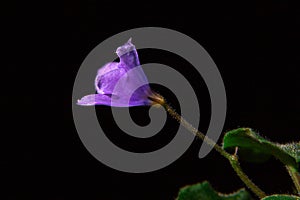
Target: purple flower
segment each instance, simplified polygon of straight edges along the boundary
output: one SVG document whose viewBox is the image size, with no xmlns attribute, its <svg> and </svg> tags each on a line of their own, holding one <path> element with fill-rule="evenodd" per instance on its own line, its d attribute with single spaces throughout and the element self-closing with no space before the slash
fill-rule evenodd
<svg viewBox="0 0 300 200">
<path fill-rule="evenodd" d="M 131 37 L 124 45 L 117 48 L 116 52 L 119 58 L 120 58 L 120 62 L 112 62 L 108 63 L 99 69 L 95 81 L 95 85 L 97 94 L 92 94 L 85 96 L 76 103 L 79 105 L 87 106 L 98 105 L 103 105 L 119 107 L 142 106 L 147 105 L 151 105 L 156 103 L 162 101 L 162 97 L 151 90 L 149 83 L 140 65 L 138 55 L 135 46 L 131 42 Z"/>
</svg>

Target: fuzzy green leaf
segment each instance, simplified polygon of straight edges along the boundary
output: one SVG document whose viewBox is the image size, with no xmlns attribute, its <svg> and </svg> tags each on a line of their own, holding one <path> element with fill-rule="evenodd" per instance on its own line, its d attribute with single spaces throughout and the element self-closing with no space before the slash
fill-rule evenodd
<svg viewBox="0 0 300 200">
<path fill-rule="evenodd" d="M 296 162 L 299 163 L 300 161 L 300 143 L 291 143 L 287 144 L 281 145 L 278 146 L 290 155 L 295 158 Z"/>
<path fill-rule="evenodd" d="M 294 143 L 282 145 L 274 143 L 262 137 L 249 128 L 239 128 L 234 130 L 233 130 L 226 133 L 223 140 L 223 148 L 226 150 L 234 149 L 235 147 L 239 147 L 238 152 L 241 159 L 252 162 L 263 162 L 267 160 L 272 156 L 278 159 L 286 165 L 291 166 L 298 170 L 298 164 L 300 160 L 300 143 Z"/>
<path fill-rule="evenodd" d="M 234 193 L 230 194 L 222 194 L 215 191 L 210 184 L 207 181 L 193 185 L 187 186 L 181 189 L 180 190 L 178 196 L 176 200 L 250 200 L 252 199 L 250 195 L 245 189 L 241 189 L 238 191 Z"/>
<path fill-rule="evenodd" d="M 263 198 L 262 200 L 300 200 L 300 197 L 287 195 L 281 195 L 275 194 L 277 195 L 268 196 Z"/>
</svg>

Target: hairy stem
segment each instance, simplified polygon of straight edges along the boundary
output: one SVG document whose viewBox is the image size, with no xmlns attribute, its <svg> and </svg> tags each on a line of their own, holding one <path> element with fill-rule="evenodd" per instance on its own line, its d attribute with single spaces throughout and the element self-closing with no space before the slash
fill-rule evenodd
<svg viewBox="0 0 300 200">
<path fill-rule="evenodd" d="M 222 147 L 217 144 L 211 139 L 206 136 L 197 129 L 195 128 L 189 123 L 181 116 L 169 105 L 164 101 L 161 105 L 162 105 L 173 118 L 175 119 L 189 131 L 209 145 L 211 146 L 224 157 L 229 160 L 230 163 L 232 167 L 239 177 L 250 190 L 254 193 L 260 198 L 262 198 L 266 196 L 266 194 L 257 186 L 253 183 L 243 171 L 240 166 L 237 155 L 232 155 L 225 151 Z"/>
<path fill-rule="evenodd" d="M 298 195 L 300 195 L 300 175 L 294 167 L 290 166 L 286 166 L 288 172 L 296 188 Z"/>
<path fill-rule="evenodd" d="M 232 155 L 230 160 L 229 161 L 232 167 L 241 180 L 242 180 L 247 187 L 260 198 L 262 198 L 266 196 L 265 192 L 264 192 L 256 185 L 255 185 L 243 171 L 241 168 L 240 164 L 236 155 Z"/>
</svg>

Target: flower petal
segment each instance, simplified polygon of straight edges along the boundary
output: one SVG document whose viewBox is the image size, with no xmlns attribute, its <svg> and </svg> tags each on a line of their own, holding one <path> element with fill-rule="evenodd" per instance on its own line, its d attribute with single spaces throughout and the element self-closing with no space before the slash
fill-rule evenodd
<svg viewBox="0 0 300 200">
<path fill-rule="evenodd" d="M 119 66 L 120 67 L 122 67 L 128 70 L 136 66 L 139 66 L 140 64 L 140 63 L 137 52 L 135 47 L 136 46 L 131 43 L 131 37 L 125 44 L 117 48 L 116 52 L 120 59 Z"/>
<path fill-rule="evenodd" d="M 120 59 L 120 62 L 112 62 L 108 63 L 99 69 L 95 81 L 95 87 L 98 94 L 93 94 L 85 96 L 82 99 L 78 100 L 78 104 L 81 105 L 91 106 L 92 105 L 104 105 L 120 107 L 140 106 L 145 105 L 149 105 L 151 104 L 148 98 L 152 93 L 146 76 L 141 68 L 137 52 L 134 45 L 131 42 L 131 38 L 125 44 L 119 47 L 116 51 Z"/>
<path fill-rule="evenodd" d="M 98 94 L 113 94 L 113 91 L 115 86 L 118 81 L 126 72 L 126 70 L 118 67 L 118 63 L 114 62 L 104 65 L 102 68 L 101 67 L 98 71 L 95 81 L 95 86 Z"/>
<path fill-rule="evenodd" d="M 122 98 L 118 98 L 117 96 L 111 96 L 100 94 L 91 94 L 86 96 L 85 96 L 81 99 L 77 101 L 77 104 L 80 105 L 85 106 L 102 105 L 118 107 L 126 107 L 141 106 L 150 105 L 150 100 L 140 99 L 130 99 L 130 101 L 129 103 L 122 100 Z M 115 98 L 113 102 L 112 99 L 112 98 Z"/>
</svg>

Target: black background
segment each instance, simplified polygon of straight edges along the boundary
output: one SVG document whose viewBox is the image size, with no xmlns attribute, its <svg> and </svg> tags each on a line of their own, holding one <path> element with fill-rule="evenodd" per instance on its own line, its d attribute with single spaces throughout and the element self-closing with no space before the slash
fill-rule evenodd
<svg viewBox="0 0 300 200">
<path fill-rule="evenodd" d="M 90 1 L 64 1 L 48 3 L 43 1 L 32 3 L 26 1 L 5 3 L 1 7 L 2 58 L 1 75 L 2 154 L 1 159 L 1 195 L 7 199 L 132 199 L 174 199 L 180 187 L 189 184 L 209 180 L 213 187 L 221 192 L 231 192 L 245 186 L 234 173 L 227 161 L 213 151 L 201 161 L 197 156 L 202 141 L 196 140 L 182 157 L 168 167 L 154 172 L 142 174 L 132 174 L 116 171 L 101 164 L 88 153 L 78 137 L 72 118 L 72 87 L 80 65 L 90 51 L 108 37 L 128 29 L 147 26 L 165 27 L 179 31 L 193 38 L 205 48 L 217 64 L 225 84 L 228 102 L 228 109 L 224 132 L 239 127 L 251 127 L 270 139 L 281 143 L 299 141 L 300 104 L 299 46 L 300 7 L 284 1 L 260 1 L 249 3 L 202 3 L 198 5 L 185 2 L 164 4 L 152 1 L 124 2 Z M 163 52 L 147 50 L 139 52 L 141 63 L 156 62 L 167 64 L 183 73 L 197 90 L 197 94 L 201 97 L 200 103 L 203 120 L 200 124 L 200 130 L 206 130 L 209 118 L 209 97 L 202 79 L 194 75 L 187 64 L 177 56 Z M 271 160 L 265 164 L 257 165 L 246 163 L 241 163 L 248 175 L 268 193 L 292 193 L 292 184 L 285 170 L 277 160 Z M 172 139 L 179 125 L 173 120 L 168 118 L 168 123 L 163 132 L 156 138 L 146 141 L 138 141 L 127 137 L 117 130 L 106 133 L 116 144 L 135 151 L 143 151 L 160 148 Z M 110 117 L 110 107 L 97 106 L 99 121 L 114 130 L 114 123 Z M 147 108 L 134 108 L 130 110 L 137 123 L 144 124 L 148 122 Z M 178 109 L 176 100 L 168 93 L 170 103 Z M 170 92 L 155 85 L 160 92 Z"/>
</svg>

